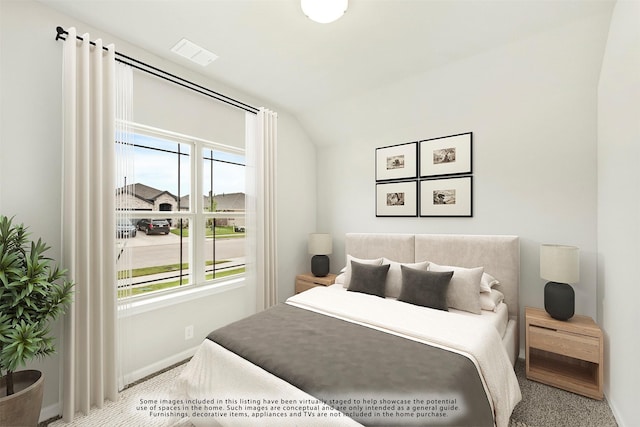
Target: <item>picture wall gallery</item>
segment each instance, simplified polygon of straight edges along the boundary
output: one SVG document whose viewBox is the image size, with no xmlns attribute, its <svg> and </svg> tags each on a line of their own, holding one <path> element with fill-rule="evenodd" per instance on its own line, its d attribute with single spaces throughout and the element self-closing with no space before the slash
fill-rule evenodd
<svg viewBox="0 0 640 427">
<path fill-rule="evenodd" d="M 377 148 L 376 153 L 376 217 L 472 217 L 472 132 Z"/>
</svg>

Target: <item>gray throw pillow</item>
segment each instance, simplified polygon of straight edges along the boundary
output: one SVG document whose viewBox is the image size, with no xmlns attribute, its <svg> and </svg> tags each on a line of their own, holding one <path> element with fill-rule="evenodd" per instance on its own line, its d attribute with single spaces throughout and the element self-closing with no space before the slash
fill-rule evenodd
<svg viewBox="0 0 640 427">
<path fill-rule="evenodd" d="M 423 271 L 401 266 L 402 276 L 402 290 L 397 300 L 413 304 L 440 310 L 448 311 L 447 296 L 447 290 L 454 272 L 443 272 Z"/>
<path fill-rule="evenodd" d="M 385 298 L 385 286 L 387 273 L 389 269 L 389 265 L 382 265 L 378 266 L 359 263 L 352 260 L 351 263 L 351 279 L 347 290 L 349 291 L 365 293 Z"/>
</svg>

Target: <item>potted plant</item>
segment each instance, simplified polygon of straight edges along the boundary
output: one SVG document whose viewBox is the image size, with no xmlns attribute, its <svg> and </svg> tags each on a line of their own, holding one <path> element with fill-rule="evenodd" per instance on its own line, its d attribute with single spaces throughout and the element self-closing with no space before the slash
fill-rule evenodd
<svg viewBox="0 0 640 427">
<path fill-rule="evenodd" d="M 13 219 L 2 215 L 0 219 L 0 378 L 0 425 L 37 425 L 42 403 L 43 377 L 40 371 L 16 371 L 32 359 L 45 357 L 54 353 L 55 347 L 50 332 L 50 322 L 65 312 L 72 299 L 73 283 L 66 279 L 66 271 L 62 270 L 44 255 L 50 247 L 40 239 L 35 242 L 29 240 L 27 229 L 24 225 L 13 225 Z"/>
</svg>

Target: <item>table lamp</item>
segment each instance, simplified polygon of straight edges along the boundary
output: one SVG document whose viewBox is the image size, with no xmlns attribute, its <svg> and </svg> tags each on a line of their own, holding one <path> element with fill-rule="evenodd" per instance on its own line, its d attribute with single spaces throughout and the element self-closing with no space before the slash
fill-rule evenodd
<svg viewBox="0 0 640 427">
<path fill-rule="evenodd" d="M 565 321 L 569 319 L 574 315 L 575 305 L 575 293 L 570 283 L 576 284 L 579 280 L 579 248 L 571 246 L 548 244 L 543 244 L 540 248 L 540 277 L 549 281 L 545 286 L 544 291 L 544 303 L 545 309 L 550 316 L 556 319 Z"/>
<path fill-rule="evenodd" d="M 309 235 L 308 244 L 308 252 L 313 256 L 311 260 L 311 270 L 313 275 L 317 277 L 326 277 L 329 273 L 329 258 L 327 255 L 332 253 L 332 239 L 330 234 L 318 233 L 313 233 Z"/>
</svg>

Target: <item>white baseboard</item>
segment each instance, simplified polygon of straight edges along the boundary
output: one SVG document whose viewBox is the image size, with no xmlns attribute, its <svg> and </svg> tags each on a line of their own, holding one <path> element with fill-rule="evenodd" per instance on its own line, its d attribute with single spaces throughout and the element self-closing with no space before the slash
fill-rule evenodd
<svg viewBox="0 0 640 427">
<path fill-rule="evenodd" d="M 192 357 L 200 346 L 198 346 L 188 349 L 172 356 L 164 359 L 138 370 L 124 375 L 125 384 L 130 384 L 156 373 Z M 42 408 L 40 413 L 39 422 L 45 421 L 57 417 L 62 413 L 61 406 L 61 402 Z"/>
<path fill-rule="evenodd" d="M 183 361 L 193 356 L 200 346 L 198 346 L 191 348 L 154 363 L 153 364 L 124 375 L 124 380 L 125 384 L 130 384 L 140 380 L 150 375 L 154 374 Z"/>
<path fill-rule="evenodd" d="M 625 424 L 625 421 L 617 409 L 615 403 L 610 400 L 606 393 L 605 394 L 605 398 L 619 427 L 626 427 L 630 424 Z"/>
<path fill-rule="evenodd" d="M 57 418 L 61 413 L 62 412 L 60 403 L 55 403 L 57 404 L 50 405 L 41 409 L 40 417 L 39 418 L 39 422 L 42 422 L 50 419 Z"/>
</svg>

